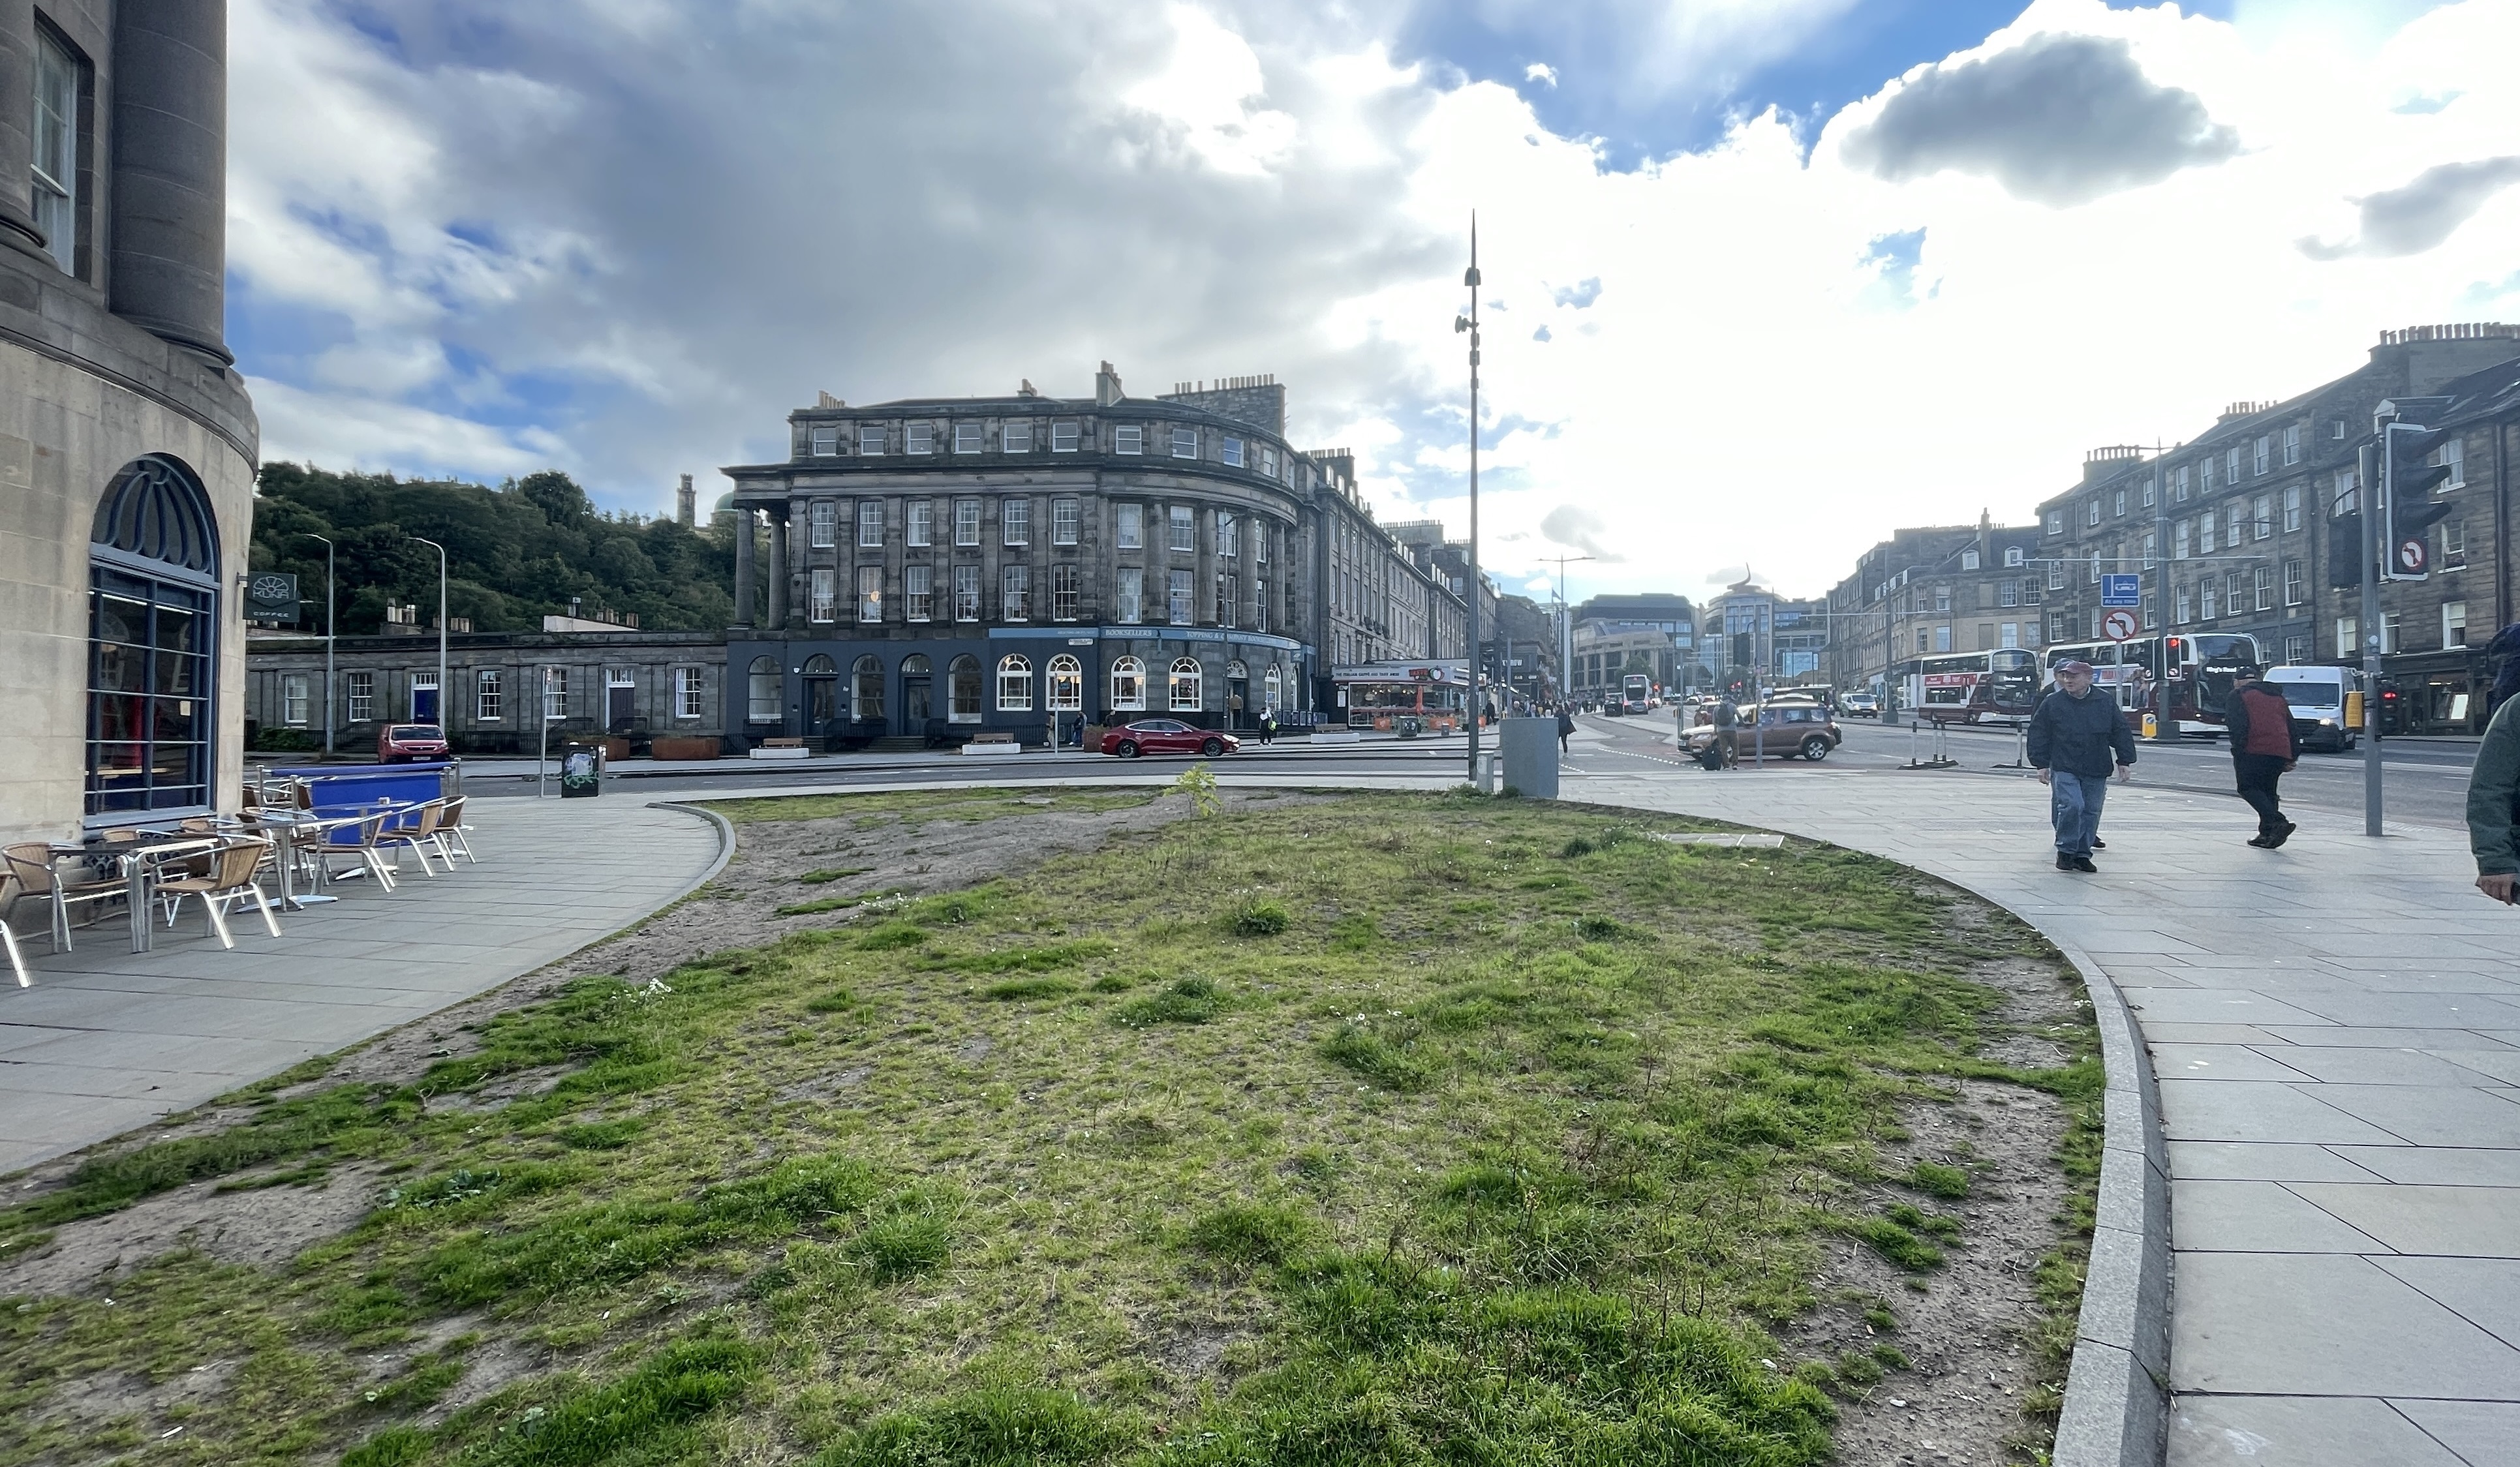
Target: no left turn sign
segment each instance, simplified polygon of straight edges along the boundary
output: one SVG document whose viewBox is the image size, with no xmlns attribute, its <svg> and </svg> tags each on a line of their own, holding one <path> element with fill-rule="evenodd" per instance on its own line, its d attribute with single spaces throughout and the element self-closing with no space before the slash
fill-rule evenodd
<svg viewBox="0 0 2520 1467">
<path fill-rule="evenodd" d="M 2104 635 L 2113 641 L 2124 642 L 2134 637 L 2138 629 L 2138 618 L 2134 611 L 2122 609 L 2109 611 L 2102 619 L 2101 628 Z"/>
</svg>

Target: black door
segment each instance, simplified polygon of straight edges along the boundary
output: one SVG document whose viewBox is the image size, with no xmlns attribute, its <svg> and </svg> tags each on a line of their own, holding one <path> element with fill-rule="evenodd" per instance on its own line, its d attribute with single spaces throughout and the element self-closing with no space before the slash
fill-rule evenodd
<svg viewBox="0 0 2520 1467">
<path fill-rule="evenodd" d="M 913 734 L 922 733 L 927 722 L 932 716 L 931 678 L 927 676 L 908 676 L 903 681 L 903 697 L 904 709 L 902 727 L 905 732 Z"/>
</svg>

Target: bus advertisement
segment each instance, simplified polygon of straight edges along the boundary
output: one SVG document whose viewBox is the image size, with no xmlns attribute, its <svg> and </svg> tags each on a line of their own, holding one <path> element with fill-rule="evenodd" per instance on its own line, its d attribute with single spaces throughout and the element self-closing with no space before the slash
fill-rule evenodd
<svg viewBox="0 0 2520 1467">
<path fill-rule="evenodd" d="M 1914 659 L 1899 667 L 1902 705 L 1926 721 L 1941 723 L 1973 723 L 1983 719 L 2025 717 L 2035 706 L 2040 686 L 2037 654 L 2026 649 L 2008 648 L 1969 653 L 1940 654 Z"/>
<path fill-rule="evenodd" d="M 2160 717 L 2162 734 L 2219 734 L 2224 726 L 2224 712 L 2238 665 L 2261 661 L 2257 639 L 2247 634 L 2202 634 L 2050 645 L 2046 651 L 2047 682 L 2052 683 L 2054 667 L 2067 660 L 2080 659 L 2092 665 L 2095 687 L 2109 689 L 2131 726 L 2139 730 L 2147 710 Z"/>
</svg>

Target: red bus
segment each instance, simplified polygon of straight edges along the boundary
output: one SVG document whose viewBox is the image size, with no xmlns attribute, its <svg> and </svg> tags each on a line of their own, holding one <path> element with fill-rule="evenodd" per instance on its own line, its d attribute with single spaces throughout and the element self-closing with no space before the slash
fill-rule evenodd
<svg viewBox="0 0 2520 1467">
<path fill-rule="evenodd" d="M 2161 717 L 2163 733 L 2219 734 L 2237 666 L 2262 662 L 2257 639 L 2247 634 L 2202 634 L 2053 645 L 2045 650 L 2048 680 L 2052 682 L 2052 669 L 2062 661 L 2078 658 L 2093 665 L 2095 686 L 2110 689 L 2132 727 L 2138 729 L 2147 710 Z"/>
<path fill-rule="evenodd" d="M 1938 723 L 1974 723 L 1981 719 L 2026 717 L 2035 706 L 2041 684 L 2037 653 L 2026 649 L 2006 648 L 1978 652 L 1928 655 L 1904 664 L 1898 669 L 1902 684 L 1901 702 L 1911 714 Z"/>
</svg>

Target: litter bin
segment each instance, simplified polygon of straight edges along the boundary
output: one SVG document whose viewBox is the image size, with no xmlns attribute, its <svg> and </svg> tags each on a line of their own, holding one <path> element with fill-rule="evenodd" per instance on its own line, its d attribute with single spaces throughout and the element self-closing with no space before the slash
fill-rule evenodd
<svg viewBox="0 0 2520 1467">
<path fill-rule="evenodd" d="M 572 741 L 566 745 L 562 761 L 561 779 L 562 798 L 592 798 L 601 794 L 605 749 L 599 744 Z"/>
</svg>

